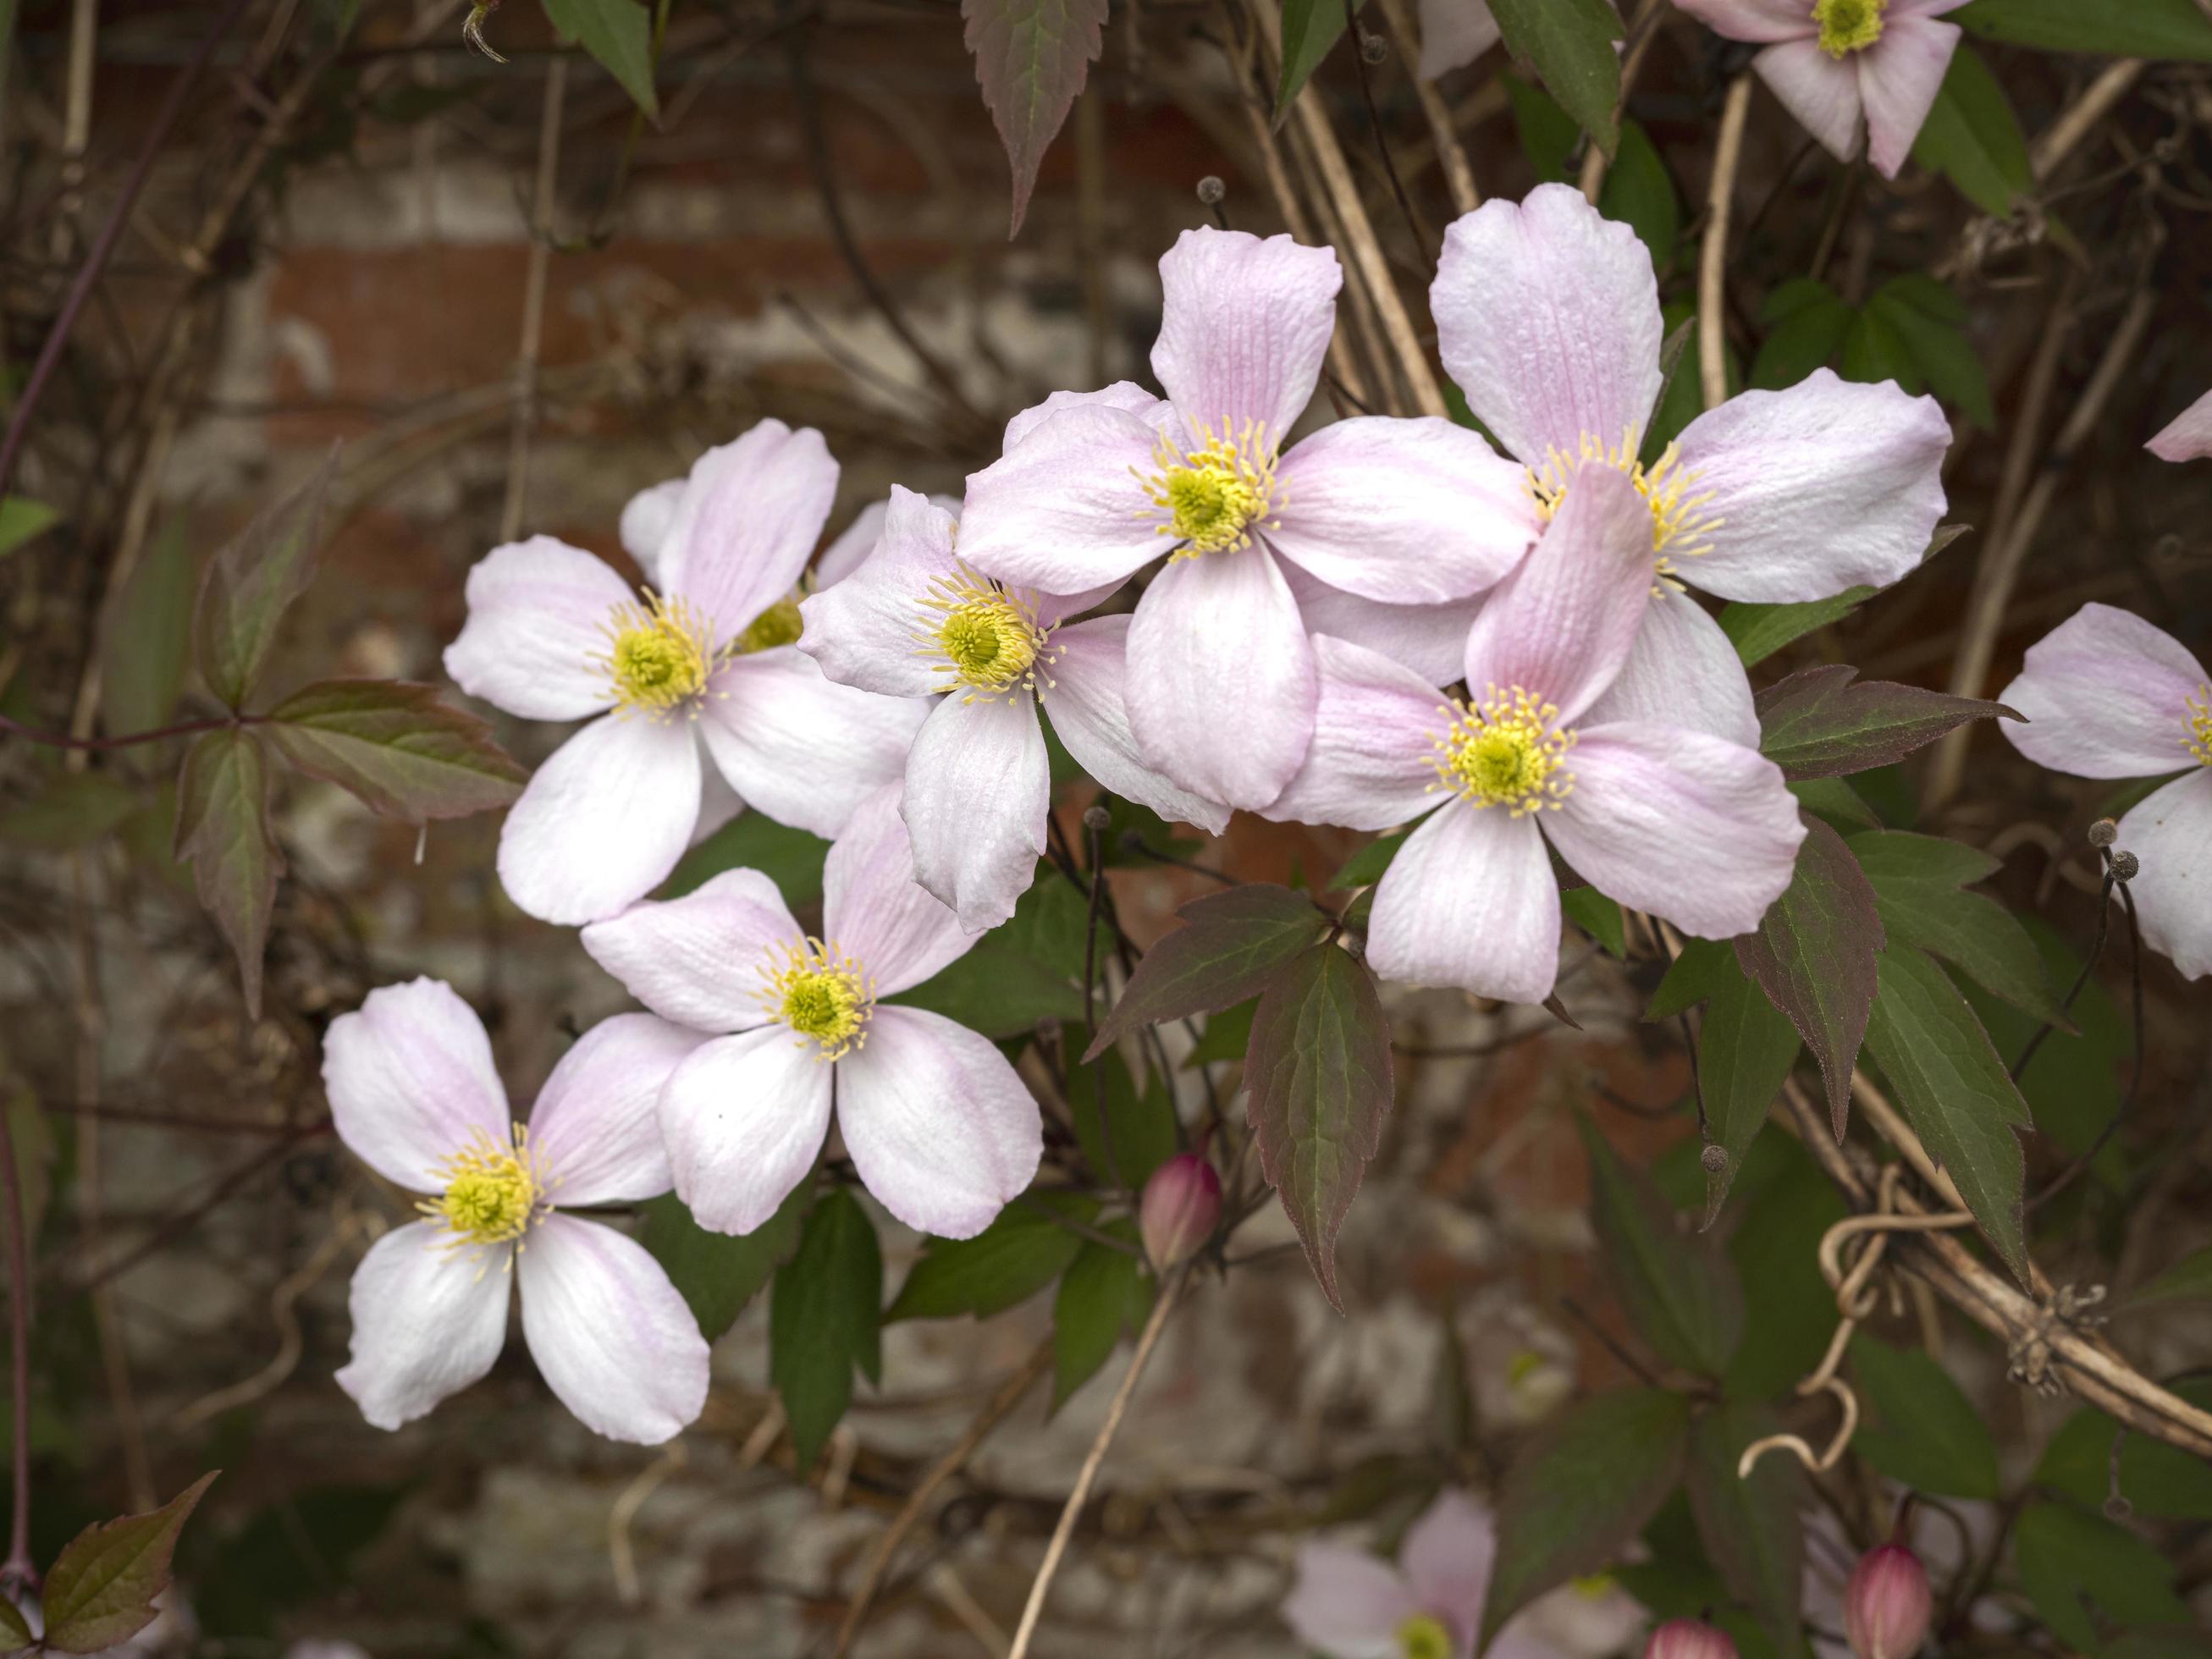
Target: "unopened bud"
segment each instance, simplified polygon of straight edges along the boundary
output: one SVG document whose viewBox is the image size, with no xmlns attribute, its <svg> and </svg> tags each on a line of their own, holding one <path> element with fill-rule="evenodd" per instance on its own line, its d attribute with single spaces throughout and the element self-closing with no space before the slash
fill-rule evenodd
<svg viewBox="0 0 2212 1659">
<path fill-rule="evenodd" d="M 1660 1625 L 1651 1634 L 1644 1650 L 1643 1659 L 1736 1659 L 1737 1650 L 1731 1638 L 1724 1632 L 1699 1620 L 1678 1617 Z"/>
<path fill-rule="evenodd" d="M 1094 830 L 1103 830 L 1111 823 L 1111 812 L 1103 805 L 1094 805 L 1085 809 L 1082 820 L 1086 828 Z"/>
<path fill-rule="evenodd" d="M 1162 1164 L 1146 1182 L 1139 1206 L 1139 1231 L 1146 1252 L 1156 1268 L 1163 1271 L 1188 1258 L 1210 1237 L 1219 1218 L 1222 1200 L 1221 1182 L 1211 1164 L 1200 1156 L 1185 1152 Z"/>
<path fill-rule="evenodd" d="M 1203 205 L 1212 206 L 1220 203 L 1225 198 L 1226 188 L 1224 181 L 1218 175 L 1205 175 L 1198 182 L 1196 187 L 1197 198 Z"/>
<path fill-rule="evenodd" d="M 2132 881 L 2140 872 L 2140 863 L 2136 855 L 2124 848 L 2112 851 L 2110 856 L 2111 872 L 2115 879 L 2123 883 Z"/>
<path fill-rule="evenodd" d="M 1701 1166 L 1709 1174 L 1718 1175 L 1725 1171 L 1728 1166 L 1728 1155 L 1725 1149 L 1718 1145 L 1707 1144 L 1700 1153 Z"/>
<path fill-rule="evenodd" d="M 2087 828 L 2087 837 L 2092 847 L 2103 848 L 2112 846 L 2117 838 L 2118 825 L 2112 817 L 2100 817 Z"/>
<path fill-rule="evenodd" d="M 1891 1543 L 1875 1548 L 1862 1558 L 1847 1584 L 1844 1603 L 1848 1640 L 1857 1659 L 1912 1659 L 1927 1637 L 1933 1607 L 1928 1575 L 1917 1555 L 1905 1544 Z"/>
</svg>

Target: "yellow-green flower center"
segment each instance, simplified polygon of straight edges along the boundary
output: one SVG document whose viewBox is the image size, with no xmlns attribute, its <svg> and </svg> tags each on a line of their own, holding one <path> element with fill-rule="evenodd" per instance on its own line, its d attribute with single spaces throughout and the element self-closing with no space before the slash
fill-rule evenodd
<svg viewBox="0 0 2212 1659">
<path fill-rule="evenodd" d="M 1711 532 L 1724 526 L 1725 519 L 1703 512 L 1713 492 L 1690 493 L 1700 475 L 1681 468 L 1678 446 L 1671 443 L 1648 470 L 1638 459 L 1640 435 L 1632 426 L 1618 445 L 1607 446 L 1592 434 L 1584 434 L 1577 453 L 1569 456 L 1554 447 L 1548 449 L 1543 468 L 1528 470 L 1528 483 L 1541 521 L 1548 525 L 1563 503 L 1571 480 L 1587 465 L 1598 465 L 1621 472 L 1637 489 L 1651 512 L 1656 572 L 1663 577 L 1673 569 L 1674 557 L 1695 557 L 1711 550 Z"/>
<path fill-rule="evenodd" d="M 1503 805 L 1515 818 L 1559 804 L 1571 791 L 1575 775 L 1560 763 L 1576 741 L 1576 732 L 1552 729 L 1559 711 L 1516 685 L 1504 692 L 1491 685 L 1481 702 L 1472 708 L 1443 707 L 1438 713 L 1456 718 L 1432 743 L 1440 783 L 1480 810 Z"/>
<path fill-rule="evenodd" d="M 1416 1613 L 1401 1623 L 1395 1632 L 1400 1654 L 1403 1659 L 1452 1659 L 1455 1646 L 1449 1632 L 1442 1621 L 1430 1613 Z"/>
<path fill-rule="evenodd" d="M 1819 44 L 1822 51 L 1839 60 L 1852 52 L 1863 51 L 1876 43 L 1881 36 L 1887 0 L 1815 0 L 1812 17 L 1819 27 Z"/>
<path fill-rule="evenodd" d="M 761 970 L 766 985 L 759 995 L 767 1012 L 805 1042 L 814 1042 L 822 1059 L 834 1060 L 865 1043 L 866 1024 L 873 1008 L 873 988 L 860 963 L 844 956 L 834 944 L 811 938 L 780 951 L 773 951 Z"/>
<path fill-rule="evenodd" d="M 438 1168 L 446 1182 L 441 1197 L 420 1201 L 417 1210 L 450 1232 L 452 1248 L 498 1244 L 520 1238 L 540 1216 L 546 1188 L 526 1145 L 526 1125 L 512 1125 L 510 1145 L 503 1146 L 479 1129 L 470 1145 L 444 1161 Z"/>
<path fill-rule="evenodd" d="M 661 716 L 702 695 L 718 663 L 711 622 L 684 599 L 668 599 L 647 589 L 641 604 L 629 601 L 613 608 L 603 629 L 609 639 L 609 649 L 589 659 L 609 677 L 617 707 Z"/>
<path fill-rule="evenodd" d="M 2185 720 L 2187 736 L 2185 741 L 2191 754 L 2202 764 L 2212 767 L 2212 683 L 2200 687 L 2197 696 L 2187 700 Z"/>
<path fill-rule="evenodd" d="M 734 648 L 738 653 L 751 653 L 799 641 L 804 629 L 799 599 L 793 595 L 786 595 L 763 610 L 738 637 Z"/>
<path fill-rule="evenodd" d="M 1012 695 L 1018 687 L 1033 688 L 1058 651 L 1047 643 L 1053 629 L 1042 624 L 1033 608 L 1000 583 L 956 561 L 953 574 L 934 579 L 921 599 L 923 630 L 915 635 L 944 679 L 938 690 L 969 690 L 968 701 Z"/>
<path fill-rule="evenodd" d="M 1249 422 L 1233 435 L 1225 420 L 1219 435 L 1206 432 L 1200 447 L 1180 450 L 1164 435 L 1156 441 L 1154 475 L 1137 474 L 1152 501 L 1164 513 L 1157 531 L 1178 543 L 1172 556 L 1187 557 L 1249 545 L 1251 528 L 1269 523 L 1280 501 L 1275 477 L 1276 448 L 1263 423 Z"/>
</svg>

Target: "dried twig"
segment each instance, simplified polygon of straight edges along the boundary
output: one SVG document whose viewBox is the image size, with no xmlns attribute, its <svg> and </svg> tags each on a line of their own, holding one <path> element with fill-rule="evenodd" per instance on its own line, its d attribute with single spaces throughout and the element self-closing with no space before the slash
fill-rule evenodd
<svg viewBox="0 0 2212 1659">
<path fill-rule="evenodd" d="M 553 215 L 568 63 L 563 55 L 549 64 L 543 96 L 538 150 L 532 208 L 531 239 L 523 298 L 520 340 L 514 370 L 508 462 L 499 537 L 503 544 L 518 539 L 526 505 L 530 443 L 537 419 L 537 394 L 544 304 L 553 237 Z"/>
<path fill-rule="evenodd" d="M 1726 400 L 1725 271 L 1731 198 L 1740 164 L 1752 88 L 1752 75 L 1745 70 L 1730 84 L 1723 107 L 1708 196 L 1708 219 L 1701 250 L 1698 295 L 1699 326 L 1699 363 L 1704 406 L 1710 410 Z"/>
</svg>

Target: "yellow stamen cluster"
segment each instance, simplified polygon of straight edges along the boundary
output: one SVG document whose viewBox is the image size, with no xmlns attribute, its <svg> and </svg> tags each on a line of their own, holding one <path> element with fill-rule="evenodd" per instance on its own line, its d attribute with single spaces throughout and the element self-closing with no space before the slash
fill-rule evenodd
<svg viewBox="0 0 2212 1659">
<path fill-rule="evenodd" d="M 1559 805 L 1571 791 L 1575 775 L 1561 763 L 1577 739 L 1576 732 L 1553 731 L 1558 706 L 1540 701 L 1517 684 L 1504 693 L 1492 684 L 1480 704 L 1471 708 L 1445 705 L 1437 712 L 1452 718 L 1450 725 L 1431 742 L 1440 783 L 1479 809 L 1504 805 L 1514 818 Z"/>
<path fill-rule="evenodd" d="M 1608 447 L 1591 434 L 1584 434 L 1577 453 L 1570 457 L 1553 447 L 1541 470 L 1528 469 L 1528 482 L 1541 520 L 1548 525 L 1561 506 L 1572 477 L 1588 465 L 1601 465 L 1623 473 L 1643 496 L 1652 514 L 1655 569 L 1663 578 L 1673 568 L 1674 557 L 1695 557 L 1711 550 L 1710 533 L 1723 526 L 1725 520 L 1703 512 L 1713 492 L 1690 493 L 1700 475 L 1681 467 L 1678 446 L 1671 443 L 1648 470 L 1638 460 L 1640 434 L 1632 426 L 1618 445 Z"/>
<path fill-rule="evenodd" d="M 1399 1651 L 1403 1659 L 1451 1659 L 1455 1645 L 1449 1630 L 1440 1620 L 1429 1613 L 1415 1613 L 1403 1621 L 1395 1632 Z"/>
<path fill-rule="evenodd" d="M 2198 694 L 2186 701 L 2185 725 L 2188 735 L 2185 741 L 2191 753 L 2202 764 L 2212 767 L 2212 683 L 2199 687 Z"/>
<path fill-rule="evenodd" d="M 1171 556 L 1187 557 L 1249 545 L 1251 527 L 1270 526 L 1280 501 L 1275 475 L 1278 447 L 1267 435 L 1266 423 L 1248 422 L 1233 434 L 1225 419 L 1218 435 L 1204 430 L 1204 442 L 1197 449 L 1180 450 L 1164 434 L 1156 441 L 1154 475 L 1136 474 L 1152 501 L 1167 514 L 1156 529 L 1179 543 Z"/>
<path fill-rule="evenodd" d="M 1838 61 L 1852 52 L 1866 50 L 1881 37 L 1887 0 L 1815 0 L 1812 15 L 1820 30 L 1818 44 L 1822 51 Z"/>
<path fill-rule="evenodd" d="M 845 956 L 835 943 L 810 938 L 798 944 L 772 951 L 760 970 L 765 984 L 758 994 L 769 1016 L 792 1030 L 803 1042 L 813 1042 L 822 1060 L 831 1062 L 865 1044 L 866 1024 L 873 1008 L 874 988 L 859 963 Z"/>
<path fill-rule="evenodd" d="M 1048 644 L 1052 628 L 1042 623 L 1033 608 L 1000 583 L 957 561 L 952 576 L 934 578 L 921 599 L 924 629 L 914 635 L 925 647 L 921 654 L 935 659 L 933 672 L 945 678 L 938 690 L 969 690 L 964 702 L 1014 696 L 1017 688 L 1036 689 L 1041 673 L 1048 688 L 1053 684 L 1047 671 L 1059 649 Z"/>
<path fill-rule="evenodd" d="M 660 717 L 700 696 L 718 665 L 711 622 L 686 600 L 667 599 L 646 589 L 642 604 L 629 602 L 614 607 L 603 628 L 610 643 L 607 649 L 586 659 L 608 675 L 619 708 Z"/>
<path fill-rule="evenodd" d="M 799 641 L 804 629 L 798 595 L 793 594 L 777 599 L 760 613 L 736 640 L 733 649 L 738 654 L 748 654 Z"/>
<path fill-rule="evenodd" d="M 452 1234 L 446 1247 L 454 1249 L 503 1243 L 520 1239 L 543 1213 L 547 1188 L 527 1145 L 526 1125 L 512 1125 L 510 1144 L 503 1146 L 479 1128 L 468 1146 L 437 1166 L 445 1183 L 441 1197 L 419 1201 L 417 1210 Z"/>
</svg>

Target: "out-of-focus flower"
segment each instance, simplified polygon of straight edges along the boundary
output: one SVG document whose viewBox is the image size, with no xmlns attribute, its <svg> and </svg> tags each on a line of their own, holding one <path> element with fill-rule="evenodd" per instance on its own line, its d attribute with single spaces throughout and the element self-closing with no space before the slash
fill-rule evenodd
<svg viewBox="0 0 2212 1659">
<path fill-rule="evenodd" d="M 1759 733 L 1747 681 L 1729 638 L 1699 606 L 1666 590 L 1684 584 L 1729 599 L 1788 603 L 1828 597 L 1858 584 L 1885 586 L 1917 568 L 1946 505 L 1940 470 L 1951 431 L 1934 398 L 1908 396 L 1896 386 L 1847 383 L 1824 368 L 1784 392 L 1749 391 L 1697 417 L 1649 467 L 1638 461 L 1641 437 L 1662 389 L 1662 319 L 1650 253 L 1628 226 L 1607 221 L 1571 186 L 1540 185 L 1522 204 L 1492 200 L 1450 226 L 1431 295 L 1443 362 L 1477 415 L 1528 471 L 1533 522 L 1551 518 L 1588 477 L 1605 471 L 1626 476 L 1647 504 L 1650 564 L 1662 583 L 1613 691 L 1641 715 L 1755 745 Z"/>
<path fill-rule="evenodd" d="M 608 1437 L 650 1444 L 666 1440 L 697 1417 L 707 1395 L 708 1352 L 693 1316 L 659 1265 L 635 1241 L 605 1225 L 558 1213 L 560 1207 L 634 1202 L 668 1191 L 672 1178 L 652 1104 L 674 1067 L 702 1043 L 699 1035 L 647 1015 L 621 1015 L 594 1026 L 562 1057 L 541 1091 L 526 1126 L 514 1121 L 481 1021 L 447 984 L 426 978 L 372 991 L 360 1011 L 334 1020 L 325 1038 L 323 1073 L 336 1128 L 349 1149 L 390 1182 L 427 1196 L 417 1206 L 424 1218 L 387 1232 L 366 1255 L 350 1285 L 351 1361 L 336 1377 L 374 1425 L 394 1430 L 484 1376 L 505 1344 L 510 1292 L 520 1286 L 524 1336 L 545 1382 L 582 1423 Z"/>
<path fill-rule="evenodd" d="M 1499 40 L 1501 33 L 1486 0 L 1420 0 L 1418 12 L 1421 48 L 1416 72 L 1422 79 L 1433 79 L 1472 62 Z"/>
<path fill-rule="evenodd" d="M 2002 722 L 2006 738 L 2028 758 L 2059 772 L 2097 779 L 2152 777 L 2185 771 L 2130 810 L 2118 822 L 2116 848 L 2136 855 L 2140 867 L 2130 883 L 2144 939 L 2191 980 L 2212 972 L 2212 679 L 2201 662 L 2177 640 L 2130 612 L 2092 602 L 2028 650 L 2021 673 L 1999 694 L 1999 700 L 2027 717 L 2026 722 Z"/>
<path fill-rule="evenodd" d="M 1367 943 L 1370 964 L 1384 977 L 1534 1004 L 1549 995 L 1556 974 L 1561 906 L 1546 841 L 1601 892 L 1702 938 L 1725 939 L 1750 930 L 1788 885 L 1804 828 L 1778 768 L 1747 744 L 1698 730 L 1659 692 L 1653 714 L 1617 687 L 1650 600 L 1650 515 L 1640 493 L 1620 472 L 1600 467 L 1578 477 L 1534 554 L 1489 597 L 1468 637 L 1463 665 L 1472 706 L 1452 704 L 1421 677 L 1369 651 L 1322 635 L 1314 641 L 1322 687 L 1309 759 L 1267 816 L 1377 830 L 1427 817 L 1393 859 L 1376 890 Z"/>
<path fill-rule="evenodd" d="M 1863 116 L 1869 158 L 1884 177 L 1894 178 L 1905 160 L 1938 93 L 1961 32 L 1957 25 L 1935 21 L 1966 0 L 1676 0 L 1680 8 L 1728 38 L 1765 46 L 1753 62 L 1761 78 L 1814 137 L 1840 161 L 1858 154 Z"/>
<path fill-rule="evenodd" d="M 1164 1161 L 1148 1179 L 1139 1204 L 1139 1234 L 1148 1257 L 1157 1270 L 1164 1271 L 1188 1258 L 1210 1237 L 1218 1219 L 1223 1201 L 1219 1176 L 1205 1157 L 1185 1152 Z"/>
<path fill-rule="evenodd" d="M 2212 455 L 2212 392 L 2208 392 L 2150 440 L 2146 447 L 2160 459 L 2175 464 Z"/>
<path fill-rule="evenodd" d="M 749 868 L 725 872 L 677 901 L 642 902 L 582 931 L 585 949 L 648 1008 L 696 1033 L 711 1033 L 669 1075 L 658 1107 L 676 1190 L 703 1227 L 739 1235 L 758 1229 L 811 1169 L 830 1123 L 834 1075 L 837 1118 L 846 1149 L 867 1188 L 902 1222 L 944 1238 L 972 1237 L 1030 1183 L 1042 1156 L 1042 1125 L 1036 1102 L 994 1043 L 938 1013 L 878 1001 L 921 982 L 968 951 L 977 937 L 917 884 L 896 784 L 864 802 L 825 860 L 823 939 L 805 936 L 769 877 Z"/>
<path fill-rule="evenodd" d="M 1170 556 L 1137 605 L 1127 635 L 1125 695 L 1129 725 L 1145 763 L 1196 794 L 1239 808 L 1264 808 L 1297 770 L 1310 737 L 1317 684 L 1307 623 L 1285 567 L 1368 602 L 1370 624 L 1479 592 L 1522 557 L 1534 530 L 1534 509 L 1520 473 L 1474 433 L 1442 419 L 1352 418 L 1330 424 L 1285 451 L 1284 440 L 1312 396 L 1331 336 L 1341 273 L 1332 250 L 1206 228 L 1186 232 L 1161 262 L 1165 312 L 1151 362 L 1170 398 L 1163 403 L 1127 382 L 1087 394 L 1060 393 L 1009 422 L 1002 459 L 969 478 L 960 523 L 960 554 L 976 571 L 1016 586 L 1071 595 L 1118 583 L 1152 560 Z"/>
<path fill-rule="evenodd" d="M 1889 1543 L 1866 1553 L 1856 1567 L 1845 1589 L 1844 1613 L 1848 1639 L 1857 1659 L 1909 1659 L 1917 1652 L 1927 1635 L 1933 1607 L 1928 1573 L 1915 1552 L 1903 1543 Z"/>
<path fill-rule="evenodd" d="M 1643 1659 L 1736 1659 L 1737 1649 L 1726 1632 L 1698 1619 L 1678 1618 L 1663 1622 L 1652 1633 L 1644 1650 Z"/>
<path fill-rule="evenodd" d="M 367 1650 L 350 1641 L 309 1638 L 294 1642 L 285 1650 L 283 1659 L 373 1659 Z"/>
<path fill-rule="evenodd" d="M 1123 685 L 1130 617 L 1119 616 L 1063 625 L 1091 596 L 1065 599 L 981 576 L 956 554 L 953 515 L 917 494 L 894 488 L 875 550 L 846 579 L 805 600 L 800 647 L 832 681 L 900 698 L 944 694 L 915 741 L 906 763 L 902 813 L 913 844 L 918 880 L 975 932 L 1004 922 L 1030 882 L 1045 848 L 1051 787 L 1040 705 L 1073 757 L 1106 788 L 1175 820 L 1195 823 L 1217 835 L 1227 825 L 1228 809 L 1181 788 L 1143 763 L 1128 726 Z"/>
<path fill-rule="evenodd" d="M 444 655 L 447 670 L 463 690 L 523 719 L 588 722 L 539 768 L 504 823 L 497 861 L 503 886 L 520 908 L 543 920 L 575 925 L 611 915 L 665 879 L 693 837 L 709 795 L 726 817 L 727 791 L 780 822 L 833 837 L 866 794 L 896 777 L 927 707 L 832 684 L 793 646 L 801 629 L 794 587 L 821 532 L 839 472 L 818 433 L 769 420 L 698 459 L 688 478 L 643 492 L 623 513 L 622 539 L 649 578 L 641 597 L 597 556 L 543 535 L 495 549 L 469 573 L 467 623 Z"/>
</svg>

